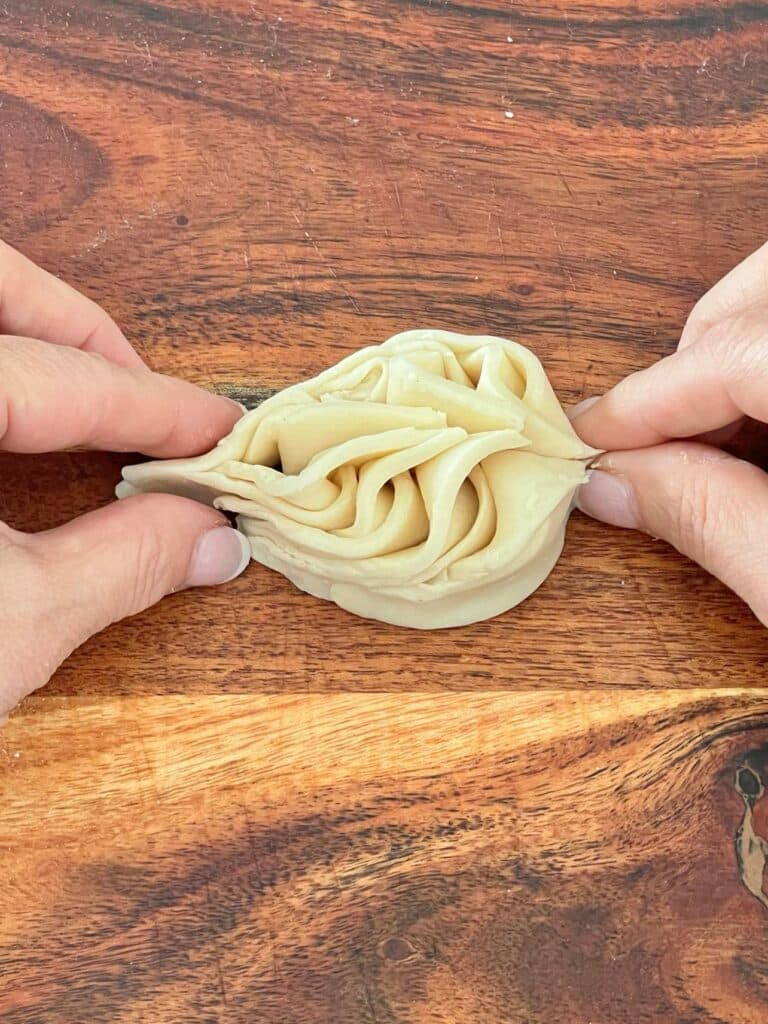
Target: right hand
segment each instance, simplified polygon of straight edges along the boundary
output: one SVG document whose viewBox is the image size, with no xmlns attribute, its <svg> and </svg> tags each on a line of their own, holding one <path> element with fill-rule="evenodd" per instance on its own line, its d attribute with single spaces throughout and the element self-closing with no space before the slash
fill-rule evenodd
<svg viewBox="0 0 768 1024">
<path fill-rule="evenodd" d="M 686 324 L 676 353 L 625 379 L 602 398 L 584 402 L 571 413 L 575 430 L 586 443 L 606 451 L 576 500 L 580 510 L 612 525 L 637 529 L 666 540 L 727 584 L 747 602 L 762 623 L 768 626 L 768 476 L 757 467 L 727 454 L 718 445 L 736 434 L 745 416 L 768 424 L 768 243 L 736 267 L 696 304 Z"/>
</svg>

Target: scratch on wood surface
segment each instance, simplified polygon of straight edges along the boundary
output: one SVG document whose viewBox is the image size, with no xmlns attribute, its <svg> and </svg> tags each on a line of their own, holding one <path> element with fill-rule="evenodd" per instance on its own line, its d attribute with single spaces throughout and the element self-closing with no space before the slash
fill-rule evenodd
<svg viewBox="0 0 768 1024">
<path fill-rule="evenodd" d="M 224 1006 L 228 1006 L 228 1000 L 226 987 L 221 962 L 221 958 L 218 943 L 218 938 L 211 928 L 211 949 L 217 973 L 218 980 L 221 999 Z M 214 902 L 211 897 L 209 881 L 206 879 L 205 883 L 206 899 L 210 908 L 214 909 Z"/>
<path fill-rule="evenodd" d="M 550 214 L 550 223 L 553 235 L 558 251 L 558 262 L 562 274 L 568 278 L 572 290 L 576 295 L 577 291 L 575 281 L 571 272 L 565 261 L 565 252 L 559 237 L 554 219 Z"/>
<path fill-rule="evenodd" d="M 712 74 L 708 69 L 708 66 L 710 62 L 710 57 L 705 57 L 700 65 L 697 69 L 697 74 L 703 74 L 709 76 Z"/>
<path fill-rule="evenodd" d="M 365 969 L 363 963 L 358 963 L 357 967 L 360 980 L 362 984 L 366 1003 L 372 1024 L 378 1024 L 378 1019 L 371 991 L 369 982 L 365 975 Z M 371 915 L 367 915 L 372 932 L 374 928 L 374 923 L 370 916 Z"/>
<path fill-rule="evenodd" d="M 403 206 L 397 181 L 393 181 L 393 187 L 397 205 L 398 209 L 402 222 L 405 223 L 405 219 Z"/>
<path fill-rule="evenodd" d="M 136 42 L 133 44 L 135 49 L 142 53 L 146 56 L 146 67 L 154 67 L 154 59 L 147 39 L 143 39 L 140 43 Z"/>
<path fill-rule="evenodd" d="M 154 939 L 154 953 L 157 959 L 157 964 L 162 972 L 166 959 L 165 952 L 165 946 L 156 914 L 151 917 Z"/>
<path fill-rule="evenodd" d="M 243 802 L 240 806 L 244 817 L 246 828 L 246 834 L 258 886 L 260 893 L 264 893 L 267 888 L 261 869 L 261 860 L 254 839 L 254 824 L 247 803 Z M 279 982 L 280 974 L 276 949 L 276 935 L 271 927 L 268 931 L 269 949 L 271 958 L 273 979 L 275 983 Z"/>
<path fill-rule="evenodd" d="M 361 310 L 357 302 L 343 280 L 341 280 L 332 265 L 330 261 L 321 250 L 315 240 L 294 211 L 293 216 L 299 226 L 302 230 L 305 237 L 310 243 L 332 277 L 336 280 L 357 313 L 361 315 Z"/>
<path fill-rule="evenodd" d="M 647 598 L 643 584 L 637 575 L 633 574 L 628 571 L 627 575 L 633 582 L 635 591 L 640 598 L 647 614 L 647 617 L 655 634 L 660 646 L 665 652 L 668 659 L 672 660 L 673 656 L 665 635 L 659 624 L 656 611 Z"/>
<path fill-rule="evenodd" d="M 573 199 L 575 198 L 571 188 L 569 185 L 567 180 L 559 167 L 557 169 L 557 173 L 570 198 Z"/>
</svg>

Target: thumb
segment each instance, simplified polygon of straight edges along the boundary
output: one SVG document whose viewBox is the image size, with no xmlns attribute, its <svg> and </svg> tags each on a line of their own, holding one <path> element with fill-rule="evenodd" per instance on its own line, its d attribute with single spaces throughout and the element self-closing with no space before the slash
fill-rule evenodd
<svg viewBox="0 0 768 1024">
<path fill-rule="evenodd" d="M 212 509 L 177 496 L 149 494 L 130 498 L 81 517 L 55 530 L 33 535 L 20 534 L 0 525 L 0 680 L 0 716 L 25 695 L 45 683 L 56 668 L 85 639 L 115 621 L 145 609 L 169 593 L 187 587 L 220 584 L 243 572 L 250 554 L 247 538 L 229 527 L 226 519 Z"/>
<path fill-rule="evenodd" d="M 758 468 L 711 447 L 695 443 L 669 443 L 652 448 L 607 454 L 599 459 L 588 483 L 577 494 L 577 506 L 586 514 L 616 526 L 637 529 L 663 539 L 707 569 L 746 601 L 763 624 L 768 625 L 768 545 L 765 538 L 765 524 L 768 520 L 768 476 Z"/>
</svg>

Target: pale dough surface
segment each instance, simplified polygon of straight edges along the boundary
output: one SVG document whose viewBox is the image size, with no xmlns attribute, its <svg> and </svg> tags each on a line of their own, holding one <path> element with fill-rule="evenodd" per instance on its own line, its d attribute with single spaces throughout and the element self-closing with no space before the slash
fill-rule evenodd
<svg viewBox="0 0 768 1024">
<path fill-rule="evenodd" d="M 283 574 L 299 588 L 363 616 L 403 626 L 430 629 L 464 625 L 502 613 L 525 599 L 544 581 L 559 557 L 575 490 L 586 480 L 586 465 L 597 453 L 577 438 L 536 356 L 520 344 L 500 338 L 462 335 L 440 330 L 416 330 L 397 335 L 382 345 L 358 351 L 316 377 L 282 391 L 248 413 L 211 452 L 196 458 L 151 462 L 124 468 L 119 497 L 142 491 L 164 491 L 189 496 L 238 514 L 238 527 L 250 538 L 253 559 Z"/>
</svg>

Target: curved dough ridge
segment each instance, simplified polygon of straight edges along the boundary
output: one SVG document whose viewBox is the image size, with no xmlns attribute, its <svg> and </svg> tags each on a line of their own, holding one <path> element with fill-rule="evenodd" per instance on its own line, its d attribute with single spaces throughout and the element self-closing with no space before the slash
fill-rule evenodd
<svg viewBox="0 0 768 1024">
<path fill-rule="evenodd" d="M 588 462 L 597 454 L 576 436 L 536 356 L 518 343 L 501 338 L 463 335 L 441 330 L 415 330 L 399 334 L 378 346 L 359 350 L 313 379 L 289 387 L 246 414 L 213 450 L 197 458 L 151 462 L 125 468 L 117 496 L 157 490 L 185 495 L 236 514 L 256 561 L 283 574 L 300 589 L 362 616 L 412 628 L 431 629 L 464 625 L 500 614 L 527 598 L 547 577 L 560 555 L 574 492 L 585 481 Z"/>
</svg>

